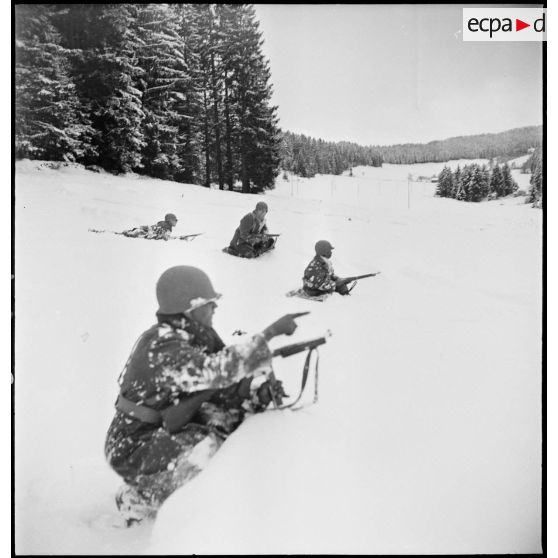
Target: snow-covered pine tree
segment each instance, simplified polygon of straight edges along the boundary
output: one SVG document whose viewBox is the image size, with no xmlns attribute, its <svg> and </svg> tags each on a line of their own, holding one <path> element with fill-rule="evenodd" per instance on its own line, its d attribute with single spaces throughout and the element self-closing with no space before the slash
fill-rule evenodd
<svg viewBox="0 0 558 558">
<path fill-rule="evenodd" d="M 18 158 L 28 157 L 38 159 L 88 162 L 97 154 L 92 144 L 95 133 L 88 117 L 79 100 L 69 73 L 68 51 L 61 46 L 59 34 L 51 21 L 56 12 L 55 6 L 40 4 L 24 4 L 16 6 L 16 25 L 15 110 L 15 151 Z"/>
<path fill-rule="evenodd" d="M 462 171 L 460 167 L 460 165 L 458 165 L 454 173 L 453 172 L 452 183 L 452 189 L 450 197 L 455 199 L 459 199 L 457 197 L 461 187 L 461 177 Z"/>
<path fill-rule="evenodd" d="M 203 179 L 202 184 L 209 189 L 212 181 L 214 162 L 214 156 L 215 136 L 212 124 L 213 118 L 211 98 L 211 57 L 212 41 L 213 13 L 214 7 L 210 4 L 194 4 L 195 18 L 200 31 L 199 36 L 200 40 L 197 46 L 197 50 L 199 57 L 199 68 L 201 99 L 200 123 L 201 127 L 201 149 L 203 156 Z"/>
<path fill-rule="evenodd" d="M 171 4 L 170 7 L 176 17 L 181 43 L 181 58 L 182 74 L 176 85 L 177 98 L 176 107 L 178 121 L 177 154 L 181 162 L 181 169 L 175 178 L 184 183 L 202 184 L 202 128 L 201 124 L 203 103 L 203 96 L 199 46 L 202 40 L 199 10 L 193 4 Z"/>
<path fill-rule="evenodd" d="M 142 133 L 145 144 L 142 150 L 142 171 L 149 175 L 165 179 L 173 179 L 180 171 L 182 165 L 177 150 L 179 116 L 177 110 L 177 104 L 182 96 L 177 82 L 183 77 L 184 64 L 182 49 L 182 42 L 179 32 L 178 21 L 173 10 L 168 5 L 151 3 L 136 5 L 137 12 L 134 28 L 139 45 L 137 51 L 137 62 L 143 71 L 140 81 L 140 89 L 142 93 L 142 108 L 145 116 L 142 122 Z"/>
<path fill-rule="evenodd" d="M 208 58 L 210 77 L 209 82 L 210 90 L 212 125 L 214 142 L 212 146 L 218 185 L 220 190 L 224 190 L 225 179 L 223 165 L 223 146 L 222 141 L 225 117 L 224 110 L 225 69 L 223 60 L 225 47 L 227 46 L 226 36 L 229 30 L 223 26 L 223 15 L 217 4 L 211 6 L 210 28 L 209 32 L 210 36 Z"/>
<path fill-rule="evenodd" d="M 542 157 L 540 154 L 534 153 L 534 169 L 530 180 L 531 188 L 529 200 L 533 207 L 542 208 L 543 206 L 543 164 Z"/>
<path fill-rule="evenodd" d="M 82 104 L 89 107 L 91 119 L 97 133 L 98 165 L 114 172 L 126 172 L 141 167 L 141 150 L 144 144 L 141 129 L 144 114 L 142 110 L 141 93 L 137 87 L 142 71 L 137 65 L 136 53 L 139 47 L 134 31 L 134 23 L 137 16 L 137 4 L 67 4 L 65 10 L 57 20 L 57 24 L 62 31 L 63 45 L 73 50 L 72 76 Z"/>
<path fill-rule="evenodd" d="M 489 187 L 489 183 L 487 181 L 487 177 L 479 165 L 473 163 L 471 166 L 471 175 L 468 189 L 468 201 L 479 202 L 487 196 Z"/>
<path fill-rule="evenodd" d="M 517 184 L 512 177 L 510 169 L 508 163 L 504 163 L 502 170 L 503 190 L 503 195 L 506 196 L 515 192 L 518 188 Z"/>
<path fill-rule="evenodd" d="M 438 176 L 438 181 L 436 189 L 436 195 L 440 197 L 451 197 L 453 189 L 453 176 L 450 168 L 446 166 L 444 167 Z"/>
<path fill-rule="evenodd" d="M 484 163 L 480 168 L 481 178 L 481 183 L 482 197 L 485 198 L 489 196 L 490 190 L 490 171 Z"/>
<path fill-rule="evenodd" d="M 239 128 L 238 141 L 238 148 L 240 163 L 240 175 L 243 192 L 258 191 L 272 187 L 278 171 L 280 134 L 276 112 L 278 108 L 271 105 L 271 91 L 269 66 L 261 51 L 262 40 L 253 4 L 235 5 L 237 26 L 235 35 L 240 46 L 241 57 L 232 69 L 232 80 Z"/>
<path fill-rule="evenodd" d="M 236 85 L 235 68 L 239 67 L 242 63 L 243 50 L 244 46 L 239 42 L 237 35 L 239 31 L 239 11 L 235 5 L 227 4 L 216 4 L 216 11 L 218 15 L 221 32 L 220 38 L 222 46 L 223 96 L 224 135 L 225 153 L 225 162 L 224 166 L 225 180 L 229 188 L 232 189 L 236 180 L 240 179 L 241 164 L 240 159 L 240 132 L 238 98 Z"/>
<path fill-rule="evenodd" d="M 499 166 L 495 165 L 492 170 L 492 173 L 490 179 L 490 191 L 495 193 L 497 197 L 501 197 L 503 195 L 504 187 L 504 183 L 502 173 Z"/>
<path fill-rule="evenodd" d="M 472 184 L 473 170 L 471 165 L 465 165 L 460 173 L 459 181 L 456 192 L 456 199 L 462 201 L 468 201 L 470 200 Z"/>
</svg>

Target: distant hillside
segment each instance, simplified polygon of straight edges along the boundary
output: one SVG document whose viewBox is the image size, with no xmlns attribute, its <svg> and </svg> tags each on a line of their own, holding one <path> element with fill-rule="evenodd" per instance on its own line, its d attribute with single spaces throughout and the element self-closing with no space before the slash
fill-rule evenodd
<svg viewBox="0 0 558 558">
<path fill-rule="evenodd" d="M 495 158 L 510 159 L 526 153 L 529 149 L 541 146 L 542 140 L 542 126 L 531 126 L 518 128 L 499 133 L 456 137 L 443 140 L 438 140 L 423 144 L 401 144 L 383 147 L 378 145 L 376 149 L 381 153 L 383 161 L 387 163 L 404 164 L 431 162 L 441 162 L 458 159 L 474 159 L 481 158 L 490 159 Z"/>
<path fill-rule="evenodd" d="M 497 158 L 502 162 L 527 153 L 530 148 L 540 147 L 542 143 L 542 126 L 529 126 L 499 133 L 462 136 L 420 144 L 400 144 L 388 146 L 363 146 L 350 142 L 330 142 L 287 131 L 283 133 L 280 152 L 281 160 L 281 168 L 304 177 L 311 177 L 317 174 L 340 174 L 356 165 L 380 166 L 384 163 L 405 164 L 432 162 L 442 162 L 459 159 Z"/>
</svg>

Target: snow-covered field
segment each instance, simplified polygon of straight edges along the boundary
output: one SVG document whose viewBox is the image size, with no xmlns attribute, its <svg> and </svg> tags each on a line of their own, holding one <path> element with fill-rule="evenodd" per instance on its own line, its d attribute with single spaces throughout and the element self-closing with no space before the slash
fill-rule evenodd
<svg viewBox="0 0 558 558">
<path fill-rule="evenodd" d="M 353 177 L 277 178 L 277 188 L 262 198 L 132 176 L 118 177 L 70 166 L 56 170 L 38 162 L 23 161 L 16 166 L 15 290 L 15 547 L 18 554 L 386 553 L 535 553 L 541 551 L 541 380 L 542 214 L 517 197 L 476 204 L 434 198 L 434 184 L 406 180 L 439 172 L 443 164 L 354 168 Z M 214 323 L 226 342 L 238 341 L 233 331 L 256 332 L 287 311 L 310 310 L 293 337 L 274 340 L 273 346 L 333 333 L 320 352 L 319 402 L 300 411 L 272 412 L 252 417 L 235 432 L 201 475 L 177 492 L 164 505 L 156 522 L 132 529 L 120 529 L 112 497 L 120 481 L 104 461 L 103 446 L 117 392 L 117 378 L 138 335 L 153 323 L 156 305 L 154 284 L 162 271 L 175 264 L 193 264 L 206 270 L 223 296 Z M 299 286 L 302 273 L 319 238 L 330 239 L 335 247 L 333 265 L 341 276 L 382 270 L 379 276 L 359 282 L 351 297 L 333 297 L 323 304 L 284 297 L 284 293 Z M 269 202 L 269 229 L 281 234 L 276 250 L 253 262 L 222 254 L 240 219 L 260 198 Z M 180 218 L 175 233 L 205 232 L 193 242 L 155 242 L 87 232 L 89 228 L 122 229 L 155 222 L 171 210 Z M 285 381 L 288 393 L 296 394 L 304 356 L 276 361 L 276 374 Z M 526 190 L 530 175 L 513 174 Z"/>
</svg>

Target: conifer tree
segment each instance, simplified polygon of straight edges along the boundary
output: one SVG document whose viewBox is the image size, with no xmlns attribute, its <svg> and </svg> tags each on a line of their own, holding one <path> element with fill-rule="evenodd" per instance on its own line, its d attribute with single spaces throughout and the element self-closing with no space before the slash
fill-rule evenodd
<svg viewBox="0 0 558 558">
<path fill-rule="evenodd" d="M 177 155 L 181 163 L 180 171 L 175 175 L 175 179 L 185 183 L 202 184 L 202 103 L 202 80 L 199 47 L 202 40 L 202 30 L 199 11 L 195 5 L 189 4 L 170 4 L 171 8 L 176 19 L 181 43 L 180 46 L 181 76 L 176 85 L 176 108 L 178 123 L 177 148 Z"/>
<path fill-rule="evenodd" d="M 504 186 L 504 182 L 503 178 L 502 173 L 499 166 L 496 164 L 492 170 L 492 174 L 490 180 L 490 191 L 495 193 L 497 197 L 503 196 Z"/>
<path fill-rule="evenodd" d="M 446 166 L 445 165 L 438 177 L 438 182 L 436 190 L 436 195 L 442 197 L 451 197 L 453 189 L 453 178 L 452 174 L 451 169 Z"/>
<path fill-rule="evenodd" d="M 29 157 L 35 159 L 45 159 L 88 162 L 96 153 L 92 143 L 95 134 L 90 121 L 78 98 L 69 71 L 68 51 L 61 46 L 59 34 L 51 22 L 55 7 L 46 5 L 27 4 L 16 6 L 16 76 L 15 80 L 16 106 L 15 122 L 16 128 L 15 148 L 17 157 Z"/>
<path fill-rule="evenodd" d="M 58 24 L 63 31 L 64 45 L 72 49 L 72 74 L 82 105 L 88 107 L 93 126 L 97 132 L 96 145 L 98 152 L 98 162 L 103 168 L 117 172 L 127 172 L 141 167 L 141 150 L 144 145 L 141 127 L 144 116 L 142 108 L 142 94 L 138 87 L 138 79 L 143 73 L 137 64 L 136 54 L 140 46 L 134 32 L 134 23 L 137 18 L 137 4 L 68 4 L 58 20 Z"/>
<path fill-rule="evenodd" d="M 138 65 L 143 71 L 139 82 L 142 93 L 142 109 L 144 113 L 142 124 L 142 133 L 144 141 L 142 152 L 142 171 L 149 175 L 165 179 L 172 179 L 180 172 L 181 162 L 177 151 L 179 115 L 176 107 L 181 98 L 178 82 L 183 77 L 184 63 L 181 51 L 182 43 L 179 33 L 178 22 L 173 11 L 165 4 L 137 4 L 137 13 L 134 28 L 139 46 L 137 50 Z"/>
<path fill-rule="evenodd" d="M 461 180 L 461 169 L 459 164 L 453 174 L 452 181 L 452 189 L 450 197 L 456 199 L 457 199 L 457 195 L 460 188 Z"/>
<path fill-rule="evenodd" d="M 480 175 L 481 185 L 482 197 L 485 198 L 489 195 L 490 191 L 490 171 L 484 163 L 480 168 Z"/>
<path fill-rule="evenodd" d="M 240 164 L 240 175 L 243 193 L 272 187 L 278 171 L 280 137 L 276 112 L 277 108 L 271 105 L 271 89 L 269 63 L 264 59 L 261 49 L 262 41 L 258 23 L 255 18 L 255 11 L 253 5 L 235 5 L 238 23 L 236 36 L 240 47 L 241 57 L 232 70 L 232 78 L 235 84 L 234 96 L 236 100 L 235 106 L 239 129 L 238 140 L 238 149 Z"/>
<path fill-rule="evenodd" d="M 472 170 L 470 165 L 465 165 L 461 171 L 459 176 L 459 180 L 457 186 L 455 199 L 463 201 L 468 201 L 470 195 L 472 176 Z"/>
<path fill-rule="evenodd" d="M 502 168 L 503 196 L 506 196 L 516 191 L 518 187 L 517 183 L 512 178 L 510 169 L 507 163 L 505 163 Z"/>
<path fill-rule="evenodd" d="M 467 201 L 479 202 L 487 195 L 489 183 L 485 183 L 486 177 L 480 166 L 476 164 L 471 164 L 471 174 L 469 182 Z"/>
<path fill-rule="evenodd" d="M 542 158 L 537 156 L 535 160 L 535 164 L 534 171 L 532 175 L 530 180 L 531 188 L 529 200 L 533 207 L 543 208 L 543 171 Z"/>
</svg>

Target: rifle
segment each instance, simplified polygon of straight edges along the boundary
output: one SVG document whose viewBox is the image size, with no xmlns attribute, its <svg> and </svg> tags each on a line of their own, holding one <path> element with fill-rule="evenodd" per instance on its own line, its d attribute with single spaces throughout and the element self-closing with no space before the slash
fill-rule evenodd
<svg viewBox="0 0 558 558">
<path fill-rule="evenodd" d="M 171 434 L 178 431 L 191 421 L 194 416 L 199 410 L 203 403 L 211 400 L 218 390 L 212 388 L 204 390 L 198 391 L 181 398 L 178 403 L 154 413 L 159 414 L 161 421 Z M 293 403 L 284 406 L 278 405 L 274 394 L 270 387 L 270 395 L 277 409 L 291 407 L 297 403 L 301 397 L 305 387 L 309 370 L 310 359 L 310 355 L 313 350 L 319 346 L 326 343 L 326 338 L 332 335 L 328 329 L 325 336 L 307 341 L 292 344 L 276 349 L 272 353 L 273 357 L 277 356 L 286 357 L 296 354 L 305 350 L 309 350 L 308 356 L 304 368 L 301 390 L 299 395 Z M 273 381 L 277 379 L 272 371 L 268 377 Z M 131 406 L 137 411 L 135 404 Z M 317 375 L 317 362 L 316 364 L 316 377 Z"/>
<path fill-rule="evenodd" d="M 357 276 L 354 276 L 343 278 L 341 282 L 339 283 L 342 285 L 365 278 L 372 277 L 380 273 L 380 271 L 374 273 L 365 274 Z"/>
<path fill-rule="evenodd" d="M 219 390 L 215 389 L 206 389 L 186 396 L 180 399 L 177 404 L 168 407 L 160 411 L 162 421 L 170 433 L 177 432 L 191 420 L 201 407 L 202 403 L 209 401 L 215 394 Z M 288 357 L 303 351 L 307 350 L 311 351 L 321 345 L 326 343 L 326 338 L 332 335 L 329 329 L 325 336 L 307 341 L 292 344 L 276 349 L 272 352 L 272 356 Z M 270 394 L 276 408 L 282 408 L 291 407 L 299 401 L 305 386 L 307 378 L 309 366 L 309 360 L 308 357 L 303 374 L 303 381 L 300 393 L 294 402 L 286 406 L 281 406 L 277 404 L 274 393 L 270 390 Z M 269 379 L 276 380 L 274 373 L 272 371 Z"/>
<path fill-rule="evenodd" d="M 318 338 L 306 341 L 287 345 L 273 350 L 272 355 L 273 357 L 280 356 L 284 358 L 298 353 L 307 350 L 311 350 L 316 348 L 321 345 L 326 343 L 327 337 L 331 336 L 331 332 L 328 331 L 325 336 Z"/>
<path fill-rule="evenodd" d="M 196 234 L 192 234 L 177 236 L 170 236 L 167 238 L 171 239 L 184 240 L 188 240 L 190 239 L 201 235 L 205 233 L 194 233 Z"/>
<path fill-rule="evenodd" d="M 272 352 L 272 356 L 288 357 L 303 351 L 308 350 L 302 373 L 302 378 L 300 390 L 298 395 L 293 402 L 282 406 L 280 401 L 278 402 L 273 389 L 269 386 L 269 394 L 276 410 L 280 410 L 288 408 L 293 408 L 301 399 L 305 389 L 309 373 L 311 356 L 315 349 L 319 346 L 326 343 L 326 338 L 332 335 L 328 329 L 325 336 L 307 341 L 292 344 L 276 349 Z M 316 403 L 318 399 L 318 360 L 316 358 L 314 372 L 314 394 L 313 403 Z M 277 379 L 272 371 L 269 379 L 273 382 Z M 302 407 L 297 407 L 295 410 Z"/>
</svg>

